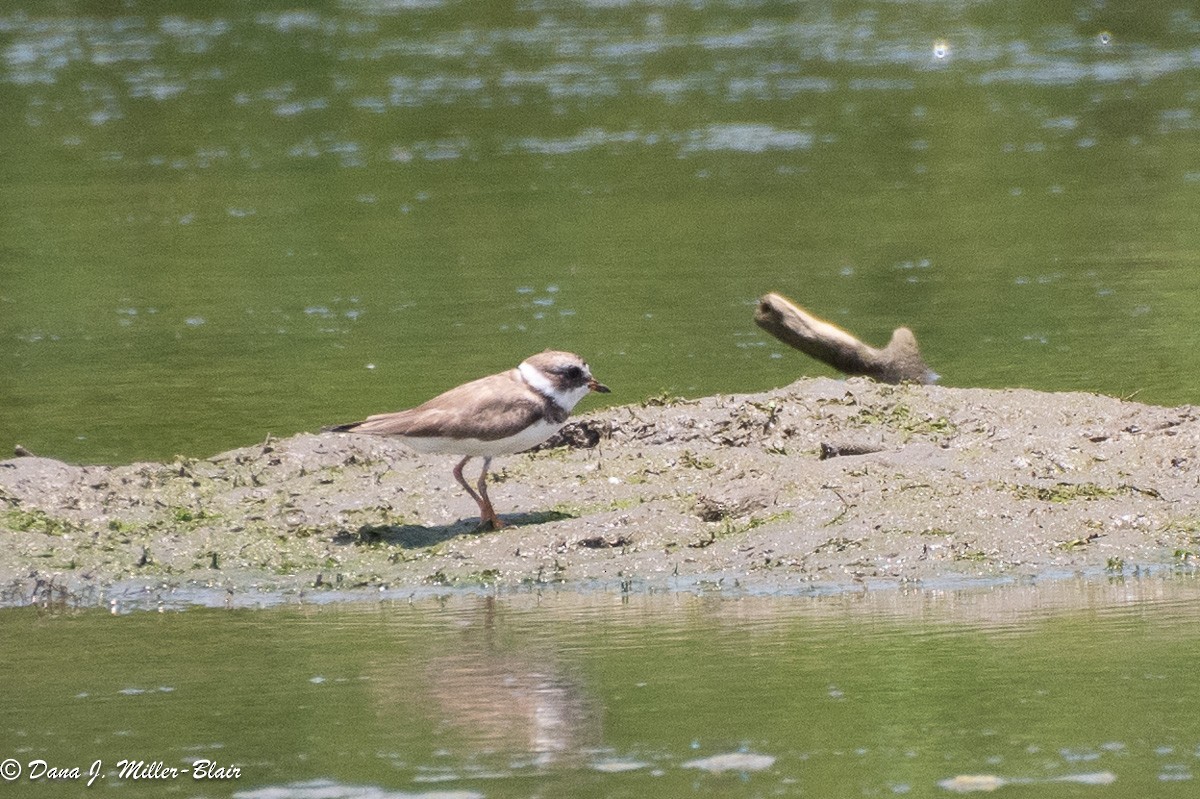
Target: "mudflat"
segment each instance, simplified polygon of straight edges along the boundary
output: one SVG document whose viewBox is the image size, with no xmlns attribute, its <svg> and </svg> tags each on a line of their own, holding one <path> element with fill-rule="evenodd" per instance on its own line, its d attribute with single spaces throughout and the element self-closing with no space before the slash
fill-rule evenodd
<svg viewBox="0 0 1200 799">
<path fill-rule="evenodd" d="M 4 603 L 102 601 L 114 592 L 203 597 L 362 595 L 556 586 L 564 590 L 673 591 L 714 590 L 782 594 L 1095 574 L 1190 573 L 1200 556 L 1200 413 L 1195 406 L 1159 407 L 1088 394 L 882 385 L 864 380 L 805 379 L 771 392 L 686 400 L 666 397 L 583 415 L 564 431 L 568 444 L 496 460 L 491 495 L 506 528 L 476 533 L 476 506 L 451 478 L 454 456 L 420 455 L 387 440 L 342 434 L 301 434 L 202 458 L 116 466 L 72 465 L 40 456 L 0 461 L 0 578 Z"/>
</svg>

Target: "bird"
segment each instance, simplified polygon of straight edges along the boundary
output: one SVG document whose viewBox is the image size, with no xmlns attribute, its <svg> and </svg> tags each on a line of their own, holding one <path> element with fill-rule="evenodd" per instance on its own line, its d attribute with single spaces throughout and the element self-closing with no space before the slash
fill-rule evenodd
<svg viewBox="0 0 1200 799">
<path fill-rule="evenodd" d="M 610 389 L 593 378 L 589 366 L 579 355 L 563 351 L 547 350 L 524 359 L 517 367 L 459 385 L 413 408 L 370 416 L 364 420 L 325 428 L 331 432 L 373 435 L 398 439 L 412 449 L 422 453 L 442 453 L 463 455 L 452 471 L 455 479 L 477 503 L 480 513 L 480 530 L 495 530 L 505 526 L 495 511 L 487 493 L 486 477 L 493 457 L 518 453 L 546 441 L 564 426 L 575 405 L 591 392 L 610 393 Z M 474 490 L 463 476 L 464 467 L 474 457 L 483 457 L 483 467 Z"/>
</svg>

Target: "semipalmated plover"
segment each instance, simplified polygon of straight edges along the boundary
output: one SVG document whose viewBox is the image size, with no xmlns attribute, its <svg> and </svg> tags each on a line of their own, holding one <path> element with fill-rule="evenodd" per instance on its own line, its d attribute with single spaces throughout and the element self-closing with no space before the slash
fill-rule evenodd
<svg viewBox="0 0 1200 799">
<path fill-rule="evenodd" d="M 455 478 L 479 505 L 483 529 L 503 527 L 487 495 L 486 479 L 491 460 L 495 456 L 520 452 L 544 442 L 564 426 L 574 405 L 591 391 L 608 393 L 610 389 L 594 379 L 585 360 L 572 353 L 549 350 L 528 358 L 515 368 L 457 386 L 412 409 L 370 416 L 366 420 L 327 428 L 334 432 L 360 433 L 398 438 L 412 449 L 425 453 L 451 453 L 465 456 L 452 471 Z M 463 477 L 462 469 L 472 457 L 483 457 L 483 468 L 474 490 Z"/>
</svg>

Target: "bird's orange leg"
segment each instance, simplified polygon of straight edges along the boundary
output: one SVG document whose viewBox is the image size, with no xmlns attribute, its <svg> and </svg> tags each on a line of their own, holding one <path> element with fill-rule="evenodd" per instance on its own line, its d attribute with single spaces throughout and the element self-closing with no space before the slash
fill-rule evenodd
<svg viewBox="0 0 1200 799">
<path fill-rule="evenodd" d="M 486 476 L 491 457 L 484 458 L 484 467 L 477 484 L 478 492 L 467 482 L 463 475 L 463 469 L 472 456 L 467 456 L 462 459 L 454 469 L 453 473 L 456 480 L 476 502 L 479 507 L 481 518 L 480 529 L 498 529 L 504 525 L 495 512 L 487 495 L 486 486 Z"/>
<path fill-rule="evenodd" d="M 489 466 L 491 461 L 491 457 L 485 457 L 481 473 L 477 485 L 481 499 L 480 503 L 482 526 L 495 530 L 505 526 L 494 510 L 487 494 L 486 481 Z"/>
<path fill-rule="evenodd" d="M 453 474 L 456 480 L 479 505 L 482 513 L 483 508 L 483 504 L 479 496 L 469 483 L 465 479 L 463 475 L 463 469 L 472 457 L 468 456 L 462 459 L 453 470 Z"/>
</svg>

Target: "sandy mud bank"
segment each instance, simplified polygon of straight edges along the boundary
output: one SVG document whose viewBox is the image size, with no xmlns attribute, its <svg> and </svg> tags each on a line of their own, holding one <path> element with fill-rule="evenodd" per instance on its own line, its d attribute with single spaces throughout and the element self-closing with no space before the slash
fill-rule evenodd
<svg viewBox="0 0 1200 799">
<path fill-rule="evenodd" d="M 224 593 L 273 592 L 279 595 L 477 588 L 497 591 L 551 585 L 567 589 L 706 590 L 782 593 L 1093 573 L 1187 572 L 1200 555 L 1200 415 L 1195 407 L 1155 407 L 1093 395 L 881 385 L 863 380 L 812 379 L 762 394 L 656 401 L 583 415 L 568 432 L 576 445 L 497 459 L 491 495 L 507 528 L 476 534 L 475 505 L 450 478 L 454 457 L 418 455 L 385 440 L 333 434 L 302 434 L 200 459 L 118 466 L 80 466 L 32 456 L 0 462 L 0 582 L 8 604 L 71 598 L 87 602 L 115 586 Z"/>
</svg>

